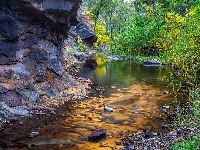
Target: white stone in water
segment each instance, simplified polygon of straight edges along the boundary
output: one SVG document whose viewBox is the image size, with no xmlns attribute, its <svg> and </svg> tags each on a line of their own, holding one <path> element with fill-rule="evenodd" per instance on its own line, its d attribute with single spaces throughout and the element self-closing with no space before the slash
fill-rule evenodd
<svg viewBox="0 0 200 150">
<path fill-rule="evenodd" d="M 132 110 L 131 112 L 136 114 L 140 114 L 141 112 L 138 110 Z"/>
<path fill-rule="evenodd" d="M 39 135 L 39 132 L 33 132 L 28 136 L 31 138 L 32 138 Z"/>
<path fill-rule="evenodd" d="M 104 110 L 108 112 L 113 112 L 113 108 L 109 107 L 105 104 L 104 105 Z"/>
<path fill-rule="evenodd" d="M 165 105 L 161 107 L 164 107 L 162 108 L 168 109 L 171 107 L 167 105 Z"/>
</svg>

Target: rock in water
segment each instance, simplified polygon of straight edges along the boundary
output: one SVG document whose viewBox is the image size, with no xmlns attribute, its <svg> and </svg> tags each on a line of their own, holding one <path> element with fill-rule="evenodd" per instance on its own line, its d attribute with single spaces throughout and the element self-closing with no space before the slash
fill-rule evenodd
<svg viewBox="0 0 200 150">
<path fill-rule="evenodd" d="M 97 66 L 97 62 L 92 58 L 88 58 L 85 62 L 84 66 L 88 66 L 87 67 L 95 69 Z"/>
<path fill-rule="evenodd" d="M 31 134 L 27 137 L 31 138 L 35 137 L 39 135 L 39 132 L 31 132 Z"/>
<path fill-rule="evenodd" d="M 144 66 L 157 66 L 162 64 L 158 61 L 159 60 L 153 59 L 151 60 L 144 60 L 144 64 L 143 62 Z"/>
<path fill-rule="evenodd" d="M 106 130 L 104 129 L 99 129 L 95 131 L 88 137 L 88 141 L 97 141 L 105 137 L 106 135 Z"/>
<path fill-rule="evenodd" d="M 113 108 L 109 107 L 105 104 L 104 105 L 104 111 L 111 112 L 113 112 Z"/>
</svg>

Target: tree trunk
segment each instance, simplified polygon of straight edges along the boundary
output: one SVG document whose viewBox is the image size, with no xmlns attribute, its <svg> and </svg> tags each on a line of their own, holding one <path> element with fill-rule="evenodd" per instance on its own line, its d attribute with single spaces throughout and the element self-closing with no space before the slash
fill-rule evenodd
<svg viewBox="0 0 200 150">
<path fill-rule="evenodd" d="M 157 14 L 156 5 L 156 0 L 152 0 L 153 8 L 154 12 L 154 16 L 158 15 Z"/>
</svg>

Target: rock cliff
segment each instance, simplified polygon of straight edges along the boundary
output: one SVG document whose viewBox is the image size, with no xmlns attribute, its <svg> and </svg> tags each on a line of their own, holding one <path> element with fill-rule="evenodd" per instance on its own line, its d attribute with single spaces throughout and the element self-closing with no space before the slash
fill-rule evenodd
<svg viewBox="0 0 200 150">
<path fill-rule="evenodd" d="M 76 94 L 76 98 L 86 92 L 84 84 L 80 85 L 78 81 L 65 72 L 64 63 L 65 50 L 63 50 L 64 44 L 64 40 L 68 37 L 70 26 L 75 26 L 80 23 L 77 18 L 77 12 L 80 6 L 81 0 L 0 0 L 0 113 L 8 114 L 13 108 L 10 107 L 18 107 L 25 104 L 29 105 L 31 101 L 35 104 L 39 101 L 46 99 L 53 97 L 57 99 L 66 99 L 75 95 L 74 93 L 70 93 L 70 89 L 80 86 L 84 86 L 78 88 L 79 90 Z M 27 113 L 27 108 L 26 111 L 21 111 L 21 114 Z M 1 112 L 4 108 L 8 112 Z"/>
</svg>

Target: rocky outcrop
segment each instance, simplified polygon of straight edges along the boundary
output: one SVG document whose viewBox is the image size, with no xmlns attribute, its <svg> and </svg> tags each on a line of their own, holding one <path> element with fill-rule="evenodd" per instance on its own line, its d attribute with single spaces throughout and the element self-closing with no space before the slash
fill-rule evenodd
<svg viewBox="0 0 200 150">
<path fill-rule="evenodd" d="M 64 45 L 64 40 L 68 37 L 68 33 L 71 26 L 76 26 L 79 22 L 77 19 L 77 11 L 82 0 L 0 0 L 0 106 L 5 104 L 6 102 L 10 107 L 20 105 L 25 101 L 31 101 L 36 102 L 46 95 L 47 98 L 58 95 L 61 92 L 77 85 L 77 81 L 67 74 L 64 67 L 63 57 L 65 52 L 63 49 Z M 64 92 L 70 96 L 70 92 Z"/>
<path fill-rule="evenodd" d="M 97 41 L 97 37 L 91 29 L 90 31 L 90 29 L 87 25 L 82 22 L 76 25 L 76 31 L 80 36 L 83 40 L 90 41 L 88 42 L 93 43 Z"/>
</svg>

